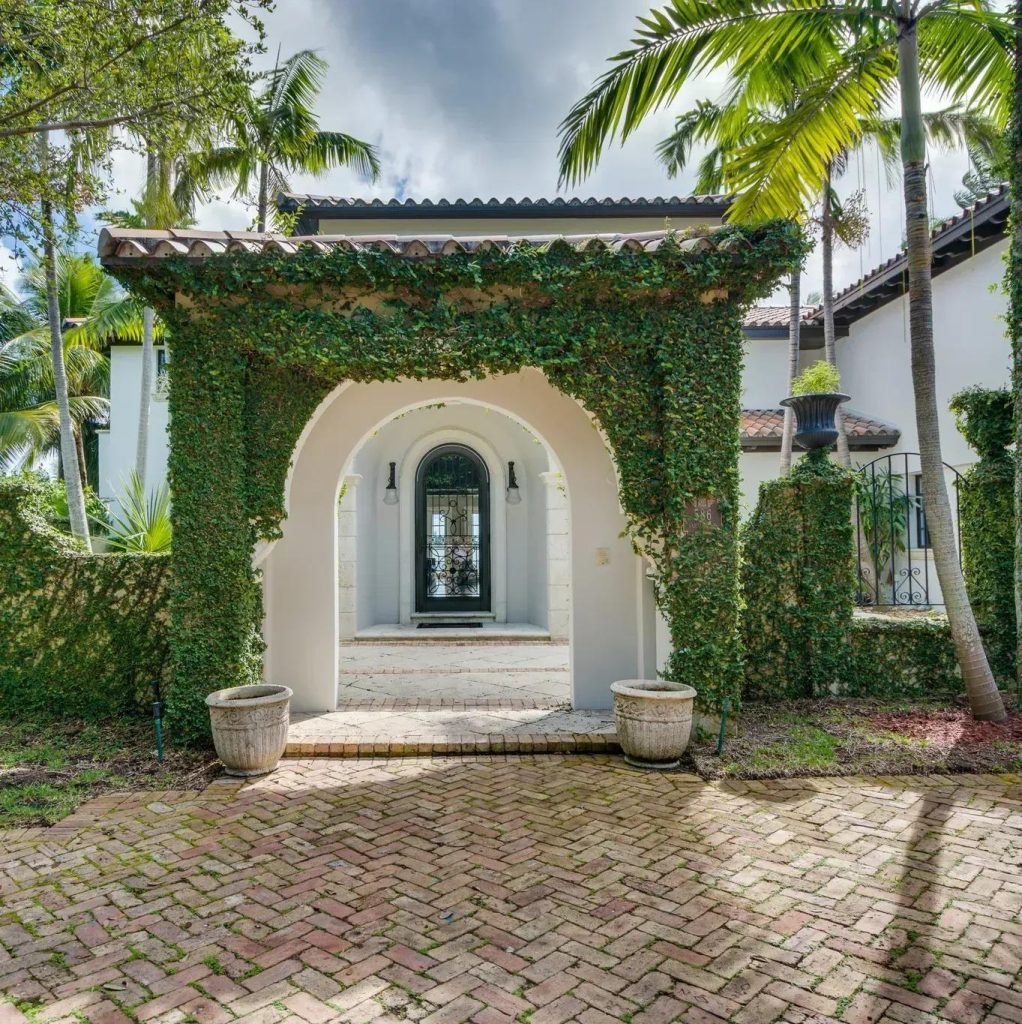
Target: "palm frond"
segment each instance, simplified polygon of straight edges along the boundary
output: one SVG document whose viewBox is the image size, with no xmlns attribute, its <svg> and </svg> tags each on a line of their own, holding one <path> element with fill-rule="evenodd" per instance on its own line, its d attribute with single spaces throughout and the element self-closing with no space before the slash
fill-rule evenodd
<svg viewBox="0 0 1022 1024">
<path fill-rule="evenodd" d="M 870 54 L 854 54 L 833 64 L 820 78 L 819 84 L 802 95 L 797 106 L 775 123 L 764 123 L 755 141 L 732 152 L 726 172 L 739 194 L 728 215 L 731 220 L 744 221 L 776 217 L 798 217 L 816 202 L 832 161 L 861 140 L 864 120 L 894 100 L 897 70 L 896 57 L 889 49 L 879 49 Z"/>
<path fill-rule="evenodd" d="M 169 489 L 163 483 L 151 494 L 147 496 L 143 482 L 136 471 L 132 472 L 118 501 L 121 512 L 111 518 L 107 540 L 110 547 L 117 551 L 158 553 L 170 551 L 172 539 L 171 502 Z"/>
<path fill-rule="evenodd" d="M 813 0 L 673 0 L 665 7 L 639 19 L 641 26 L 631 48 L 610 59 L 613 65 L 578 102 L 560 124 L 560 183 L 575 184 L 587 176 L 597 163 L 606 145 L 617 138 L 624 142 L 647 115 L 672 101 L 686 81 L 697 75 L 736 63 L 745 75 L 754 62 L 767 59 L 798 67 L 810 55 L 833 51 L 836 25 L 847 25 L 850 30 L 862 26 L 869 0 L 847 0 L 843 3 Z M 813 67 L 802 67 L 790 90 L 819 77 Z M 769 81 L 770 72 L 761 69 L 759 81 Z"/>
<path fill-rule="evenodd" d="M 379 157 L 376 148 L 370 144 L 341 132 L 319 131 L 308 139 L 301 156 L 301 166 L 294 165 L 291 169 L 317 174 L 338 166 L 350 167 L 363 177 L 373 181 L 378 178 L 380 171 Z"/>
<path fill-rule="evenodd" d="M 260 107 L 274 113 L 282 108 L 311 108 L 320 92 L 328 67 L 327 62 L 312 49 L 303 49 L 293 54 L 282 64 L 277 65 L 269 75 L 267 87 L 259 97 Z"/>
</svg>

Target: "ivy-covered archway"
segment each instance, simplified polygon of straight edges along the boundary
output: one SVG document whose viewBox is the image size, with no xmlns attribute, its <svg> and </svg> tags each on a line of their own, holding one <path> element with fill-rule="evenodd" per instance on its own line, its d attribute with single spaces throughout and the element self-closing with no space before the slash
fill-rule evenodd
<svg viewBox="0 0 1022 1024">
<path fill-rule="evenodd" d="M 658 602 L 670 629 L 673 650 L 665 674 L 695 686 L 706 709 L 738 695 L 742 668 L 738 628 L 738 472 L 743 310 L 804 259 L 805 242 L 795 225 L 780 221 L 754 229 L 732 227 L 621 238 L 591 237 L 535 243 L 526 240 L 296 239 L 215 232 L 104 231 L 99 245 L 103 261 L 131 290 L 158 308 L 169 329 L 172 358 L 170 470 L 174 502 L 171 645 L 174 669 L 167 702 L 176 734 L 196 738 L 209 730 L 202 698 L 213 689 L 261 677 L 260 590 L 251 555 L 256 542 L 280 535 L 285 482 L 296 442 L 313 411 L 339 383 L 420 379 L 458 380 L 535 368 L 594 416 L 613 450 L 631 539 L 653 568 Z"/>
</svg>

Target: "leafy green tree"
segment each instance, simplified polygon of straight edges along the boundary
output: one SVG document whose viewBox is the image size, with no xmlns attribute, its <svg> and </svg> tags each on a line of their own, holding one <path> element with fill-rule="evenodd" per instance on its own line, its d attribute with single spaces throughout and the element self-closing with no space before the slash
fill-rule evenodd
<svg viewBox="0 0 1022 1024">
<path fill-rule="evenodd" d="M 60 450 L 60 429 L 51 352 L 46 274 L 42 264 L 32 264 L 22 278 L 23 299 L 6 289 L 0 290 L 0 469 L 6 472 L 32 464 Z M 56 290 L 61 321 L 75 325 L 62 333 L 62 358 L 67 380 L 69 413 L 73 427 L 75 465 L 84 478 L 83 424 L 105 415 L 108 409 L 109 361 L 99 346 L 111 337 L 140 338 L 141 322 L 139 308 L 89 256 L 56 254 Z"/>
<path fill-rule="evenodd" d="M 571 110 L 561 125 L 561 179 L 576 181 L 591 171 L 609 140 L 628 137 L 649 113 L 674 99 L 683 85 L 698 75 L 727 68 L 754 81 L 750 99 L 774 101 L 785 92 L 798 99 L 792 110 L 735 154 L 737 195 L 733 216 L 788 216 L 816 200 L 827 171 L 869 119 L 895 101 L 900 107 L 899 145 L 906 219 L 912 373 L 928 526 L 956 653 L 975 717 L 1001 721 L 1006 714 L 986 657 L 960 569 L 943 466 L 936 395 L 932 311 L 932 260 L 926 175 L 926 133 L 922 105 L 922 89 L 934 90 L 954 103 L 969 102 L 1001 125 L 1005 122 L 1014 85 L 1011 59 L 1015 37 L 1011 22 L 984 0 L 835 0 L 673 0 L 642 19 L 632 47 L 612 58 L 612 66 Z M 798 74 L 791 75 L 789 54 L 799 57 Z"/>
<path fill-rule="evenodd" d="M 13 238 L 18 249 L 32 251 L 42 266 L 49 291 L 47 304 L 54 386 L 72 531 L 88 549 L 91 545 L 82 484 L 74 456 L 74 434 L 56 280 L 57 251 L 61 242 L 74 236 L 79 211 L 101 201 L 113 151 L 140 135 L 169 142 L 185 123 L 217 121 L 238 105 L 250 82 L 249 58 L 262 34 L 257 12 L 270 6 L 267 0 L 69 0 L 0 0 L 0 201 L 0 232 Z M 257 34 L 257 41 L 249 44 L 231 34 L 231 25 L 247 26 Z"/>
<path fill-rule="evenodd" d="M 260 92 L 250 95 L 228 123 L 229 142 L 197 157 L 195 164 L 196 173 L 216 186 L 233 185 L 235 196 L 244 198 L 256 206 L 258 231 L 265 231 L 272 196 L 289 189 L 288 175 L 295 173 L 321 174 L 334 167 L 347 166 L 375 181 L 379 173 L 379 159 L 374 146 L 341 132 L 320 130 L 313 106 L 322 87 L 327 67 L 326 62 L 312 50 L 301 50 L 273 68 Z"/>
</svg>

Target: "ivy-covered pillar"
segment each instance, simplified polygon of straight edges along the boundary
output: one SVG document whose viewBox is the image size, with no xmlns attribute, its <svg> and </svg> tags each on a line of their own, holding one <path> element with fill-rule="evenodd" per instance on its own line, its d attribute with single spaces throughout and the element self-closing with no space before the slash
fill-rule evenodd
<svg viewBox="0 0 1022 1024">
<path fill-rule="evenodd" d="M 658 600 L 671 634 L 672 651 L 664 671 L 665 677 L 693 686 L 698 692 L 697 704 L 705 711 L 721 711 L 726 700 L 735 706 L 740 695 L 741 665 L 738 612 L 739 605 L 738 532 L 741 378 L 743 360 L 740 306 L 727 301 L 727 294 L 710 293 L 703 302 L 689 304 L 667 317 L 658 355 L 662 384 L 663 475 L 664 497 L 664 549 L 659 559 Z"/>
<path fill-rule="evenodd" d="M 801 699 L 842 693 L 850 680 L 850 634 L 854 604 L 855 569 L 851 507 L 853 491 L 853 474 L 831 461 L 827 450 L 816 450 L 801 458 L 789 476 L 764 482 L 760 487 L 757 506 L 745 529 L 742 574 L 744 603 L 743 629 L 746 648 L 746 694 L 757 700 Z"/>
<path fill-rule="evenodd" d="M 218 688 L 259 681 L 261 645 L 258 634 L 262 603 L 252 566 L 252 534 L 245 502 L 245 358 L 216 330 L 217 318 L 203 316 L 201 309 L 178 307 L 170 314 L 174 345 L 170 404 L 169 476 L 173 497 L 174 536 L 170 636 L 173 670 L 167 700 L 169 738 L 193 742 L 208 739 L 209 728 L 204 696 Z"/>
<path fill-rule="evenodd" d="M 976 618 L 984 632 L 984 641 L 993 671 L 998 678 L 1009 679 L 1015 675 L 1016 639 L 1016 622 L 1014 586 L 1014 461 L 1008 447 L 1013 441 L 1014 403 L 1009 390 L 972 387 L 955 394 L 951 404 L 959 430 L 979 456 L 979 461 L 965 472 L 959 482 L 960 531 L 964 572 L 969 596 Z"/>
</svg>

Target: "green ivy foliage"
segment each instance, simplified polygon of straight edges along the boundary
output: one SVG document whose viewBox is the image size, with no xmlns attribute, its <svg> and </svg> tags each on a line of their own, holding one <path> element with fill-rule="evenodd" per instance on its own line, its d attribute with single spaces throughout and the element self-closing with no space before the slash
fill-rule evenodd
<svg viewBox="0 0 1022 1024">
<path fill-rule="evenodd" d="M 849 697 L 921 700 L 946 699 L 962 693 L 962 683 L 948 623 L 946 617 L 902 618 L 871 614 L 859 614 L 850 622 L 849 657 L 840 688 L 834 694 Z"/>
<path fill-rule="evenodd" d="M 655 254 L 591 249 L 581 252 L 564 243 L 417 259 L 386 252 L 304 247 L 294 254 L 236 254 L 196 260 L 128 260 L 114 271 L 133 292 L 160 309 L 174 350 L 170 466 L 176 524 L 170 638 L 174 668 L 169 700 L 172 732 L 183 739 L 203 739 L 209 727 L 203 696 L 214 689 L 255 679 L 261 667 L 259 582 L 250 565 L 254 542 L 280 536 L 286 477 L 298 438 L 318 404 L 340 383 L 424 379 L 464 380 L 537 368 L 594 416 L 614 452 L 631 539 L 653 564 L 657 594 L 675 645 L 665 675 L 695 686 L 706 709 L 739 697 L 742 658 L 738 632 L 738 465 L 743 309 L 804 261 L 807 241 L 793 224 L 778 221 L 755 228 L 725 227 L 714 234 L 712 244 L 680 234 L 669 238 Z"/>
<path fill-rule="evenodd" d="M 854 604 L 854 555 L 851 517 L 852 475 L 829 460 L 824 452 L 816 451 L 802 458 L 789 476 L 761 483 L 757 507 L 743 530 L 742 580 L 744 600 L 743 635 L 746 651 L 746 695 L 753 700 L 798 699 L 831 695 L 839 689 L 846 674 L 849 656 L 849 632 Z"/>
<path fill-rule="evenodd" d="M 959 429 L 980 457 L 978 462 L 964 473 L 958 485 L 963 568 L 974 613 L 985 634 L 987 650 L 995 676 L 1006 679 L 1014 675 L 1016 636 L 1016 617 L 1014 596 L 1014 461 L 1007 447 L 1013 440 L 1013 397 L 1008 389 L 988 389 L 973 387 L 956 394 L 951 403 Z"/>
<path fill-rule="evenodd" d="M 0 479 L 0 715 L 42 714 L 98 720 L 136 709 L 148 699 L 150 680 L 162 677 L 170 659 L 166 634 L 170 561 L 166 556 L 117 554 L 93 555 L 85 553 L 71 536 L 55 528 L 51 521 L 53 505 L 52 485 L 21 479 Z"/>
</svg>

